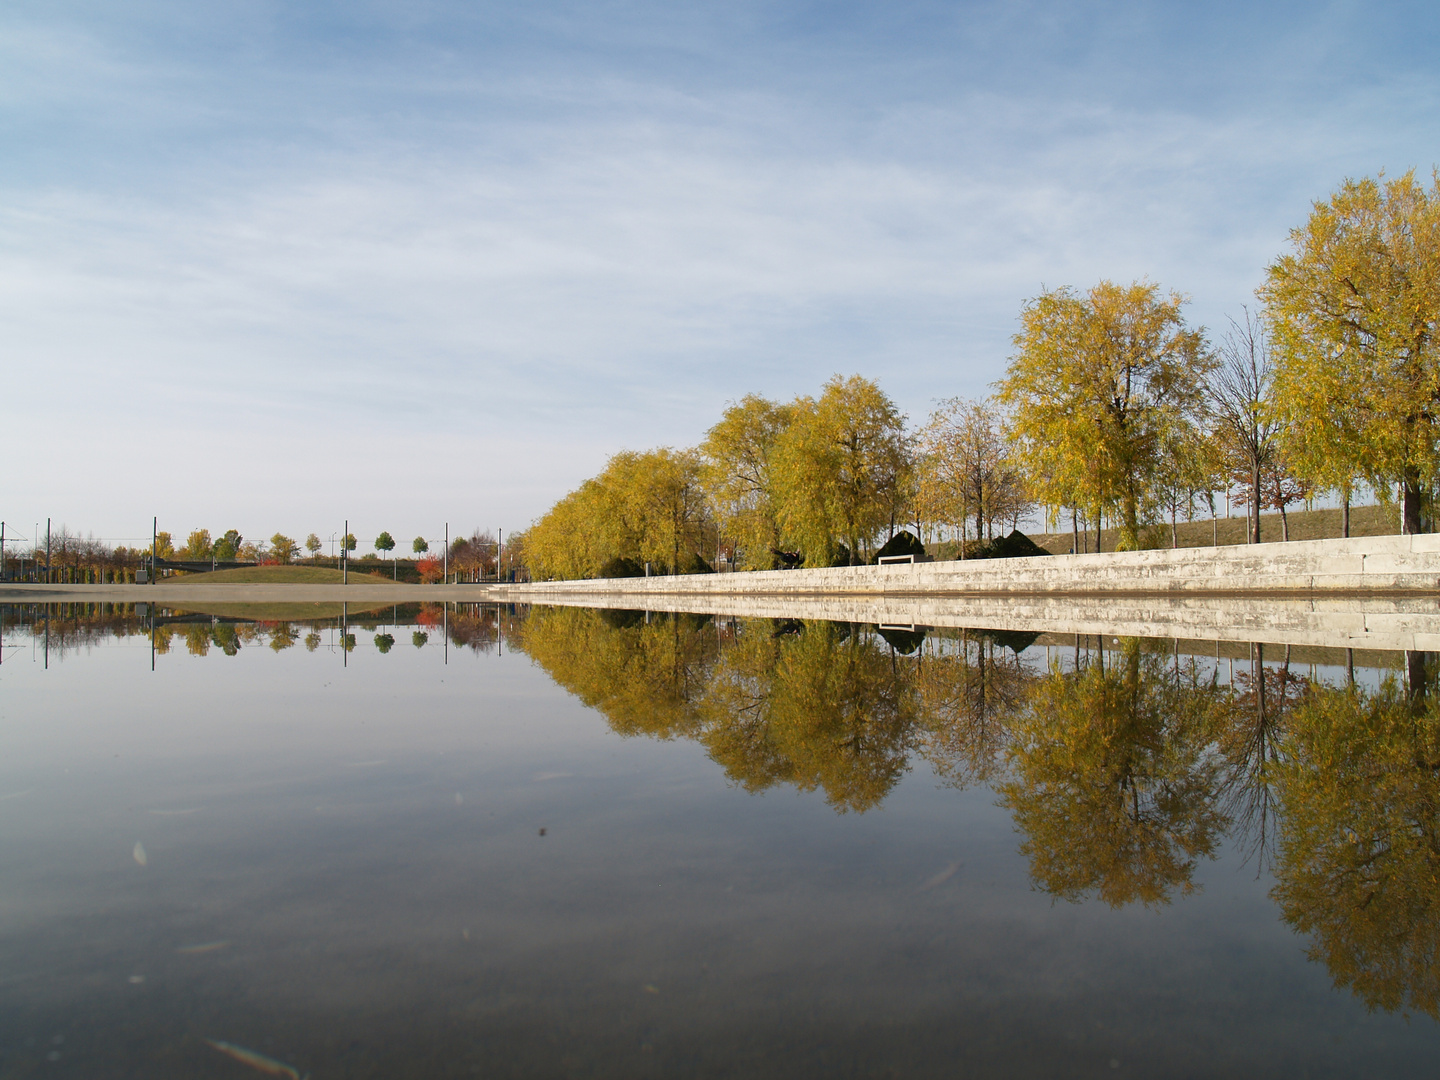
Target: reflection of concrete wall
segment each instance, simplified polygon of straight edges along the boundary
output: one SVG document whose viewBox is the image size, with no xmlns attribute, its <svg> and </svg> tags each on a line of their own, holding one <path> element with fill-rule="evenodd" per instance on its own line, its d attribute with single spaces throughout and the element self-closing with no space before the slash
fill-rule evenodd
<svg viewBox="0 0 1440 1080">
<path fill-rule="evenodd" d="M 660 611 L 690 611 L 743 617 L 817 619 L 878 624 L 1035 631 L 1045 633 L 1271 643 L 1359 649 L 1440 651 L 1440 598 L 1298 599 L 1263 600 L 1239 597 L 940 597 L 862 596 L 816 597 L 764 595 L 597 595 L 548 597 L 540 602 L 564 605 L 611 605 Z"/>
<path fill-rule="evenodd" d="M 1368 537 L 1268 544 L 993 560 L 642 578 L 540 583 L 506 588 L 506 596 L 540 599 L 557 596 L 584 596 L 597 603 L 623 603 L 638 595 L 904 596 L 1145 595 L 1238 595 L 1392 593 L 1440 595 L 1440 533 L 1409 536 Z"/>
</svg>

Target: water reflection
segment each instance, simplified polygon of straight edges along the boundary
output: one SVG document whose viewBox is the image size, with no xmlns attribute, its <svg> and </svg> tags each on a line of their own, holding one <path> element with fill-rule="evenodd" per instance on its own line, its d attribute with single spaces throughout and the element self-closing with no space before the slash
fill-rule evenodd
<svg viewBox="0 0 1440 1080">
<path fill-rule="evenodd" d="M 1433 674 L 1423 658 L 1412 658 L 1409 687 L 1390 677 L 1374 692 L 1349 687 L 1313 687 L 1297 702 L 1281 732 L 1275 772 L 1281 816 L 1274 894 L 1288 923 L 1311 938 L 1310 957 L 1324 961 L 1338 985 L 1350 987 L 1372 1008 L 1413 1010 L 1440 1018 L 1440 722 L 1433 691 Z"/>
<path fill-rule="evenodd" d="M 17 633 L 61 656 L 117 638 L 147 637 L 157 655 L 234 657 L 247 648 L 392 652 L 446 647 L 487 655 L 507 648 L 524 654 L 622 736 L 693 741 L 738 788 L 755 794 L 780 787 L 818 792 L 835 812 L 862 814 L 882 806 L 906 773 L 923 765 L 953 788 L 989 787 L 1014 822 L 1032 886 L 1061 901 L 1160 908 L 1201 888 L 1201 868 L 1231 844 L 1274 880 L 1272 895 L 1285 922 L 1309 939 L 1309 954 L 1371 1008 L 1440 1015 L 1440 702 L 1434 663 L 1424 654 L 1369 661 L 1371 678 L 1356 679 L 1354 657 L 1329 655 L 1330 676 L 1283 648 L 1256 645 L 1224 662 L 1177 643 L 955 630 L 561 608 L 414 605 L 367 612 L 316 610 L 304 617 L 163 611 L 137 606 L 5 609 L 6 648 L 13 657 Z"/>
</svg>

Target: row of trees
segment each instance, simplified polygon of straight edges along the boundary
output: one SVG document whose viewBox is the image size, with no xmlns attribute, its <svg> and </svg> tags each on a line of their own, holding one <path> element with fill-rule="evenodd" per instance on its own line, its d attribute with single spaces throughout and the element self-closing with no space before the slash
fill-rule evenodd
<svg viewBox="0 0 1440 1080">
<path fill-rule="evenodd" d="M 860 376 L 831 379 L 818 397 L 779 403 L 751 395 L 730 406 L 697 448 L 618 453 L 597 476 L 561 500 L 520 539 L 535 577 L 571 578 L 630 572 L 644 562 L 663 572 L 700 571 L 727 554 L 742 568 L 863 561 L 902 523 L 935 535 L 981 539 L 1036 512 L 1053 528 L 1067 517 L 1081 551 L 1080 526 L 1117 525 L 1121 549 L 1160 542 L 1156 527 L 1167 521 L 1175 544 L 1177 521 L 1204 506 L 1214 516 L 1217 492 L 1232 493 L 1248 507 L 1250 541 L 1261 541 L 1261 511 L 1278 510 L 1288 539 L 1288 506 L 1327 493 L 1346 509 L 1362 487 L 1400 503 L 1401 532 L 1424 531 L 1440 474 L 1440 361 L 1435 340 L 1440 307 L 1440 177 L 1427 189 L 1409 174 L 1347 182 L 1290 235 L 1292 250 L 1268 266 L 1259 311 L 1245 310 L 1215 344 L 1183 318 L 1184 297 L 1147 282 L 1047 290 L 1024 305 L 1009 367 L 991 399 L 943 401 L 915 433 L 880 387 Z"/>
<path fill-rule="evenodd" d="M 868 557 L 875 537 L 901 520 L 910 494 L 913 464 L 903 416 L 873 381 L 836 376 L 817 398 L 803 397 L 782 405 L 753 395 L 730 407 L 698 448 L 677 451 L 669 448 L 615 454 L 602 473 L 565 497 L 523 535 L 515 538 L 534 577 L 569 578 L 631 573 L 648 562 L 659 572 L 704 572 L 723 552 L 739 566 L 768 569 L 796 551 L 814 566 Z"/>
<path fill-rule="evenodd" d="M 43 538 L 26 549 L 7 544 L 5 552 L 5 573 L 11 577 L 21 576 L 38 581 L 48 579 L 53 582 L 88 583 L 108 583 L 132 581 L 148 551 L 123 545 L 113 546 L 91 535 L 83 536 L 63 525 L 50 533 L 48 545 Z"/>
<path fill-rule="evenodd" d="M 42 542 L 27 549 L 7 549 L 7 574 L 23 573 L 40 580 L 48 564 L 51 581 L 97 583 L 131 580 L 150 556 L 150 547 L 114 547 L 93 536 L 83 537 L 63 526 L 51 533 L 49 549 Z M 266 541 L 247 541 L 237 529 L 229 529 L 217 537 L 204 528 L 191 531 L 180 546 L 169 531 L 157 531 L 154 542 L 154 554 L 161 560 L 198 563 L 239 561 L 248 563 L 289 565 L 307 556 L 312 563 L 321 561 L 325 542 L 312 532 L 302 544 L 279 532 Z M 513 568 L 517 564 L 509 551 L 503 551 L 494 532 L 477 529 L 471 536 L 454 538 L 448 550 L 448 566 L 456 580 L 482 580 Z M 446 552 L 430 555 L 430 543 L 419 535 L 410 543 L 422 581 L 440 581 L 446 562 Z M 389 531 L 382 531 L 373 541 L 376 552 L 387 556 L 398 546 Z M 339 539 L 340 552 L 347 554 L 358 548 L 358 538 L 352 533 Z"/>
</svg>

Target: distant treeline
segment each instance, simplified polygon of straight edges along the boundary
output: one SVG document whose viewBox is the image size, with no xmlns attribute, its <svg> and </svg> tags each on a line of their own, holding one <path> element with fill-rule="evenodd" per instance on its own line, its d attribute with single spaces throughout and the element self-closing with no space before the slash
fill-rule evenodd
<svg viewBox="0 0 1440 1080">
<path fill-rule="evenodd" d="M 1440 316 L 1440 178 L 1427 189 L 1411 174 L 1346 182 L 1291 233 L 1291 250 L 1268 266 L 1257 311 L 1244 310 L 1216 340 L 1183 319 L 1184 297 L 1146 282 L 1048 290 L 1024 304 L 1009 368 L 991 398 L 944 400 L 916 431 L 874 381 L 836 376 L 816 396 L 780 403 L 752 395 L 732 404 L 695 448 L 622 452 L 515 539 L 515 553 L 537 579 L 662 573 L 864 562 L 902 526 L 930 539 L 982 541 L 1034 514 L 1074 532 L 1113 526 L 1123 550 L 1174 543 L 1177 521 L 1214 513 L 1221 492 L 1247 507 L 1249 540 L 1260 542 L 1262 510 L 1280 511 L 1282 538 L 1288 538 L 1287 508 L 1323 495 L 1347 509 L 1360 491 L 1399 503 L 1399 531 L 1427 531 L 1440 477 L 1440 375 L 1436 323 Z"/>
<path fill-rule="evenodd" d="M 9 578 L 62 583 L 105 583 L 134 581 L 136 573 L 148 564 L 151 547 L 112 546 L 92 536 L 82 537 L 63 526 L 50 534 L 48 548 L 45 540 L 24 549 L 8 548 L 5 571 Z M 359 545 L 353 533 L 330 543 L 341 552 L 327 556 L 323 553 L 327 543 L 311 532 L 302 544 L 278 531 L 267 540 L 247 540 L 237 529 L 229 529 L 215 537 L 208 528 L 193 529 L 179 547 L 171 531 L 157 531 L 154 540 L 154 554 L 162 568 L 169 563 L 199 564 L 210 562 L 220 564 L 290 565 L 298 563 L 336 565 Z M 476 530 L 468 537 L 457 537 L 450 542 L 448 551 L 431 552 L 428 540 L 416 536 L 410 545 L 414 559 L 385 559 L 398 545 L 388 532 L 381 532 L 373 542 L 376 552 L 357 560 L 372 568 L 381 563 L 396 577 L 414 581 L 437 582 L 448 572 L 451 581 L 493 580 L 498 571 L 510 578 L 517 564 L 489 530 Z"/>
</svg>

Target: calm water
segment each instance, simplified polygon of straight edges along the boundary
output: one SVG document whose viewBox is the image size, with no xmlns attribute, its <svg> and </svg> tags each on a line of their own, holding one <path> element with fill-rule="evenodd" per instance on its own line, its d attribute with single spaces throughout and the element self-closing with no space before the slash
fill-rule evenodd
<svg viewBox="0 0 1440 1080">
<path fill-rule="evenodd" d="M 1423 656 L 969 632 L 562 609 L 408 609 L 200 614 L 130 608 L 5 609 L 0 675 L 0 1069 L 3 1077 L 248 1077 L 495 1076 L 1431 1076 L 1440 1050 L 1439 723 Z"/>
</svg>

